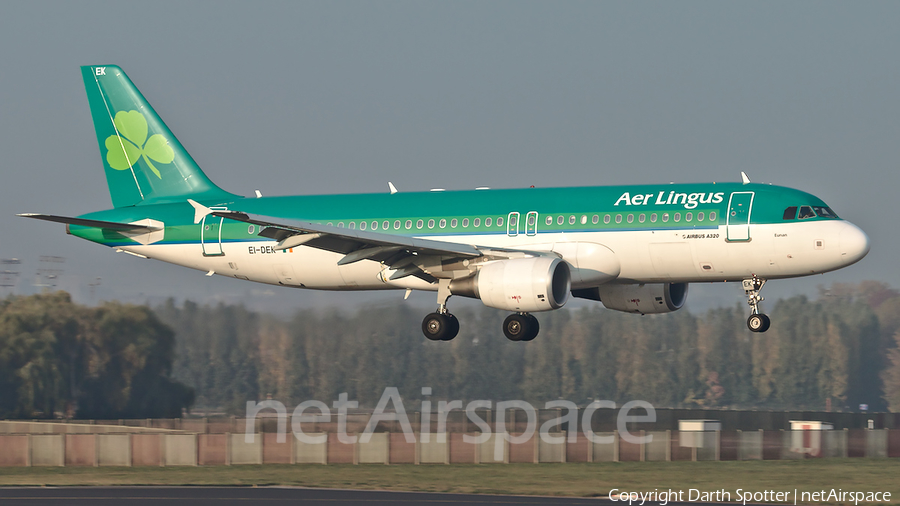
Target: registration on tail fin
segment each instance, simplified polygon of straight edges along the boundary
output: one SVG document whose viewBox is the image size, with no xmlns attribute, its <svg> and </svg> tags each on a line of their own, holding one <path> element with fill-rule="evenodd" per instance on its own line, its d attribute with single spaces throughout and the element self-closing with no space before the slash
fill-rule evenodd
<svg viewBox="0 0 900 506">
<path fill-rule="evenodd" d="M 118 208 L 149 203 L 182 202 L 189 197 L 196 200 L 229 200 L 237 197 L 219 188 L 210 181 L 123 71 L 116 65 L 81 67 L 92 116 L 113 205 Z"/>
</svg>

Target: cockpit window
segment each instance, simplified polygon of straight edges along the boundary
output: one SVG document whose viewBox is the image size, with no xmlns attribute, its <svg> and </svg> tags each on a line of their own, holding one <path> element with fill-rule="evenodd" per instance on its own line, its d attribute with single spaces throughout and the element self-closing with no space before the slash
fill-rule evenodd
<svg viewBox="0 0 900 506">
<path fill-rule="evenodd" d="M 836 214 L 829 207 L 813 206 L 814 211 L 819 217 L 836 219 L 838 218 Z"/>
<path fill-rule="evenodd" d="M 786 220 L 792 220 L 796 218 L 797 210 L 797 206 L 791 206 L 787 208 L 786 208 L 783 215 L 783 219 Z"/>
<path fill-rule="evenodd" d="M 811 206 L 801 206 L 799 210 L 798 219 L 805 219 L 812 218 L 816 217 L 816 214 Z"/>
</svg>

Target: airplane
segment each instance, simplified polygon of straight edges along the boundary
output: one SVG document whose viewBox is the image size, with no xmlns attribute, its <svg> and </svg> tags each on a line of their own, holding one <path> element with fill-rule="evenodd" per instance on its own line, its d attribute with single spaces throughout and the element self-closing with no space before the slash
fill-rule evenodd
<svg viewBox="0 0 900 506">
<path fill-rule="evenodd" d="M 814 275 L 846 267 L 862 259 L 869 251 L 869 239 L 859 227 L 839 217 L 821 198 L 795 189 L 751 182 L 743 172 L 741 182 L 552 188 L 478 189 L 462 191 L 399 192 L 391 182 L 387 192 L 371 194 L 286 196 L 237 196 L 218 187 L 208 178 L 118 65 L 95 65 L 81 68 L 113 208 L 76 217 L 36 214 L 19 215 L 65 224 L 67 233 L 142 258 L 152 258 L 217 275 L 287 287 L 326 290 L 419 290 L 437 292 L 437 310 L 423 318 L 422 331 L 430 341 L 452 341 L 461 326 L 446 304 L 452 295 L 479 299 L 487 306 L 512 312 L 503 322 L 503 334 L 512 341 L 533 341 L 540 329 L 534 313 L 560 309 L 571 296 L 600 302 L 608 309 L 640 314 L 668 313 L 684 307 L 690 282 L 741 282 L 751 310 L 746 324 L 751 332 L 766 332 L 771 319 L 761 311 L 761 289 L 768 280 Z"/>
</svg>

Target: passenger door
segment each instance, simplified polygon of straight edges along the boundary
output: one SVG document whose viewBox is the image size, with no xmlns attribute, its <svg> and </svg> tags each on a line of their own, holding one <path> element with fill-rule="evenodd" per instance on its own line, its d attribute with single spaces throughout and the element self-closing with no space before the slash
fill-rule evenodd
<svg viewBox="0 0 900 506">
<path fill-rule="evenodd" d="M 733 192 L 730 197 L 726 222 L 726 237 L 728 241 L 748 241 L 751 239 L 750 234 L 750 221 L 754 192 Z"/>
</svg>

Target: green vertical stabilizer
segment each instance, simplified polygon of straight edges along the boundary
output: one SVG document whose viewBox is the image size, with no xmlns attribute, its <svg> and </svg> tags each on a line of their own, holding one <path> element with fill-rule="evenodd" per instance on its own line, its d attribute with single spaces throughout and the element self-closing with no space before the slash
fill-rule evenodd
<svg viewBox="0 0 900 506">
<path fill-rule="evenodd" d="M 118 66 L 81 66 L 83 77 L 113 205 L 117 208 L 152 203 L 181 202 L 188 198 L 196 200 L 225 201 L 238 197 L 219 188 L 210 181 L 123 71 Z"/>
</svg>

